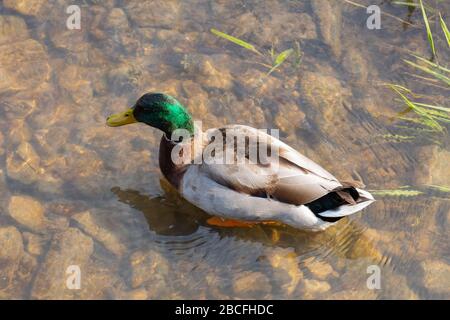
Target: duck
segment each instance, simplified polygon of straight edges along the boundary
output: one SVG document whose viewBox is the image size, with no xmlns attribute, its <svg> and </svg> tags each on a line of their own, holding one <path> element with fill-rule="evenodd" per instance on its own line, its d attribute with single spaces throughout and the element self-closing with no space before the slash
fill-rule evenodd
<svg viewBox="0 0 450 320">
<path fill-rule="evenodd" d="M 107 117 L 106 124 L 112 128 L 137 123 L 142 123 L 163 131 L 159 148 L 159 165 L 163 176 L 176 191 L 187 201 L 211 215 L 207 222 L 213 226 L 230 227 L 252 226 L 258 224 L 272 224 L 287 225 L 298 229 L 312 231 L 321 231 L 335 224 L 341 219 L 362 210 L 376 200 L 359 181 L 340 181 L 321 166 L 283 142 L 276 136 L 252 127 L 239 124 L 227 125 L 202 131 L 201 127 L 180 102 L 168 94 L 150 92 L 141 96 L 132 107 L 122 112 Z"/>
</svg>

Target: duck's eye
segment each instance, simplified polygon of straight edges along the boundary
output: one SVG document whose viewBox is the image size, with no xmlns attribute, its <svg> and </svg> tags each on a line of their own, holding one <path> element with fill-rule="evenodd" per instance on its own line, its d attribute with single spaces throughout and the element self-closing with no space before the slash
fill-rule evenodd
<svg viewBox="0 0 450 320">
<path fill-rule="evenodd" d="M 130 114 L 125 114 L 125 117 L 128 117 L 129 115 Z"/>
</svg>

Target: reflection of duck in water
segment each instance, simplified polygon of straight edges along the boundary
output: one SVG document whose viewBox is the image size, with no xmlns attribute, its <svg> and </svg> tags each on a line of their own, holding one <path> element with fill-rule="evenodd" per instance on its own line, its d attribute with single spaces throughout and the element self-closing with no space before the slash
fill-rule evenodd
<svg viewBox="0 0 450 320">
<path fill-rule="evenodd" d="M 356 221 L 346 220 L 340 221 L 335 227 L 329 228 L 324 232 L 313 234 L 281 224 L 255 224 L 250 228 L 230 228 L 218 226 L 210 226 L 207 221 L 210 216 L 183 199 L 176 191 L 164 178 L 159 181 L 163 192 L 162 196 L 150 196 L 142 194 L 138 191 L 116 187 L 111 190 L 116 196 L 118 200 L 143 213 L 150 229 L 158 235 L 165 237 L 169 236 L 174 242 L 180 236 L 195 237 L 201 227 L 211 228 L 220 235 L 220 238 L 230 237 L 245 241 L 257 242 L 269 247 L 292 248 L 298 256 L 306 255 L 310 256 L 323 257 L 330 255 L 353 259 L 365 257 L 370 257 L 379 262 L 381 254 L 376 250 L 370 236 L 365 235 L 364 227 L 360 225 Z"/>
<path fill-rule="evenodd" d="M 323 230 L 341 218 L 361 210 L 375 200 L 367 191 L 359 189 L 354 185 L 341 183 L 334 176 L 318 165 L 279 140 L 248 126 L 232 125 L 217 129 L 211 129 L 194 137 L 194 127 L 192 118 L 178 101 L 166 94 L 150 93 L 141 97 L 132 108 L 122 113 L 110 116 L 107 120 L 108 126 L 118 126 L 138 122 L 142 122 L 164 131 L 160 146 L 160 168 L 166 178 L 186 200 L 216 217 L 208 219 L 209 224 L 228 226 L 239 226 L 257 222 L 269 223 L 280 222 L 300 229 L 315 230 Z M 247 161 L 228 164 L 219 164 L 206 161 L 176 164 L 173 159 L 173 150 L 192 154 L 192 159 L 205 159 L 205 153 L 217 139 L 211 140 L 211 136 L 218 137 L 224 140 L 223 153 L 227 155 L 230 149 L 234 160 L 242 149 L 235 145 L 235 141 L 244 141 L 243 154 L 248 161 L 251 147 L 256 147 L 258 156 L 256 162 Z M 270 157 L 268 163 L 259 158 L 261 147 L 278 152 L 276 157 Z M 188 139 L 168 140 L 177 129 L 182 129 L 189 134 Z M 221 150 L 215 148 L 213 157 L 218 157 Z M 200 141 L 200 150 L 194 146 L 196 141 Z M 229 135 L 233 137 L 232 143 L 227 143 Z"/>
<path fill-rule="evenodd" d="M 119 201 L 126 204 L 135 209 L 142 212 L 148 224 L 150 229 L 159 235 L 172 236 L 178 236 L 189 235 L 195 233 L 200 225 L 207 220 L 210 216 L 192 205 L 180 197 L 165 179 L 160 179 L 160 185 L 164 192 L 163 196 L 150 196 L 142 194 L 138 191 L 129 189 L 122 189 L 118 187 L 114 187 L 111 191 L 115 194 Z"/>
</svg>

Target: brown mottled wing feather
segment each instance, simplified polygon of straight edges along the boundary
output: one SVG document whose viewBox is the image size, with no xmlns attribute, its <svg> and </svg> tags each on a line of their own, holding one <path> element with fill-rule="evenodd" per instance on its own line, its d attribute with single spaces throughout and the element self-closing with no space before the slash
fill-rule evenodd
<svg viewBox="0 0 450 320">
<path fill-rule="evenodd" d="M 239 125 L 234 125 L 218 129 L 227 133 L 232 132 L 233 135 L 249 136 L 251 141 L 257 141 L 253 138 L 267 139 L 268 144 L 273 151 L 278 149 L 279 157 L 278 165 L 270 164 L 247 163 L 235 164 L 212 164 L 202 163 L 200 170 L 211 177 L 215 181 L 232 189 L 255 196 L 272 197 L 282 202 L 298 205 L 310 202 L 323 196 L 333 190 L 342 186 L 335 177 L 317 164 L 310 160 L 279 140 L 253 128 Z"/>
</svg>

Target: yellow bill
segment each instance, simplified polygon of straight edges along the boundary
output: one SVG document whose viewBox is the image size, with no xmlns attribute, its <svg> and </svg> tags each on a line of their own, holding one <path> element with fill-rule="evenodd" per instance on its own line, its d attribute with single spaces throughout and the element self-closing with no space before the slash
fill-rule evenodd
<svg viewBox="0 0 450 320">
<path fill-rule="evenodd" d="M 115 127 L 129 124 L 138 122 L 137 121 L 133 114 L 133 109 L 131 108 L 121 113 L 114 114 L 108 117 L 106 122 L 108 126 Z"/>
</svg>

